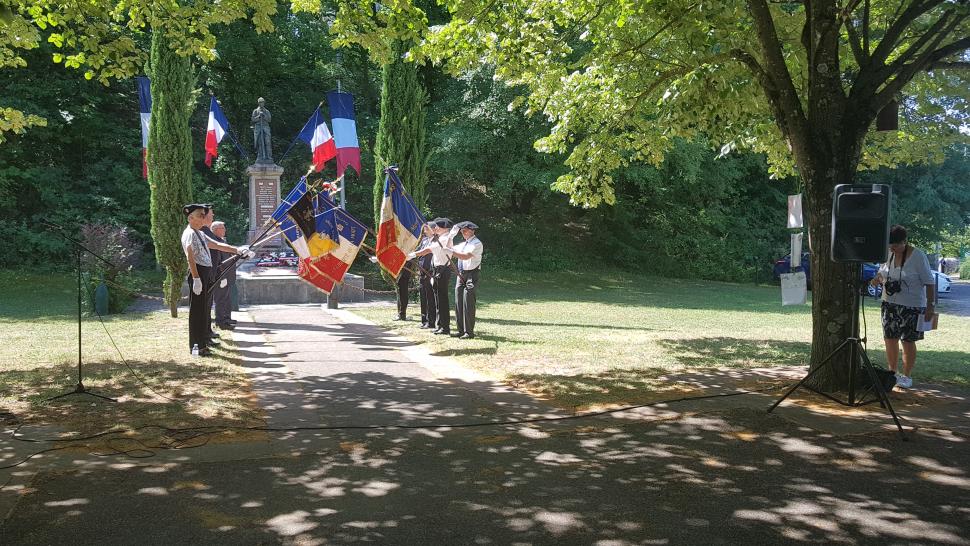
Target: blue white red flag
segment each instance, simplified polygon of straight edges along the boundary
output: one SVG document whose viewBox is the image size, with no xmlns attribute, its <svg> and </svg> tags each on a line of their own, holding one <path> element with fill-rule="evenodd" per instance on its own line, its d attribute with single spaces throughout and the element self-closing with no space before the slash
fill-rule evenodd
<svg viewBox="0 0 970 546">
<path fill-rule="evenodd" d="M 322 193 L 317 195 L 315 202 L 318 213 L 318 232 L 329 234 L 339 245 L 326 254 L 312 261 L 312 266 L 322 274 L 336 282 L 341 283 L 346 273 L 354 261 L 367 234 L 367 228 L 359 221 L 344 210 L 338 207 L 327 197 Z"/>
<path fill-rule="evenodd" d="M 318 107 L 300 132 L 297 138 L 309 144 L 312 154 L 312 161 L 315 171 L 320 172 L 323 168 L 325 163 L 337 155 L 334 140 L 322 116 Z"/>
<path fill-rule="evenodd" d="M 327 93 L 327 97 L 331 118 L 336 149 L 337 169 L 337 178 L 341 177 L 348 166 L 353 167 L 359 176 L 361 171 L 360 162 L 360 152 L 356 126 L 353 99 L 353 95 L 342 92 L 332 91 Z"/>
<path fill-rule="evenodd" d="M 148 142 L 152 103 L 150 84 L 150 78 L 143 76 L 136 78 L 138 89 L 140 113 L 140 121 L 142 136 L 142 156 L 143 168 L 142 173 L 144 178 L 147 178 L 147 163 L 146 159 Z"/>
<path fill-rule="evenodd" d="M 392 166 L 385 169 L 384 195 L 375 251 L 379 264 L 393 276 L 397 278 L 407 259 L 407 254 L 415 249 L 420 241 L 422 227 L 425 222 L 423 216 L 406 191 L 397 174 L 397 168 Z"/>
<path fill-rule="evenodd" d="M 205 164 L 211 167 L 212 159 L 218 155 L 218 146 L 229 130 L 229 124 L 214 96 L 210 98 L 210 107 L 205 144 Z"/>
</svg>

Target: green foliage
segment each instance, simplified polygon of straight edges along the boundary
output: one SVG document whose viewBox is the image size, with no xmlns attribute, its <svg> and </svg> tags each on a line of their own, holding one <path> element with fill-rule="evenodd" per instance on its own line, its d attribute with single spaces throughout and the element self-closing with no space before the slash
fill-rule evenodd
<svg viewBox="0 0 970 546">
<path fill-rule="evenodd" d="M 180 55 L 171 47 L 166 36 L 160 33 L 152 35 L 151 60 L 151 89 L 153 101 L 147 153 L 148 181 L 151 192 L 151 231 L 157 262 L 166 269 L 165 297 L 173 316 L 176 316 L 180 287 L 186 271 L 186 260 L 179 237 L 185 226 L 185 218 L 181 210 L 183 205 L 191 201 L 192 140 L 188 121 L 194 105 L 193 94 L 194 76 L 190 59 Z"/>
<path fill-rule="evenodd" d="M 383 198 L 384 166 L 397 165 L 399 177 L 419 208 L 425 204 L 427 181 L 427 149 L 425 139 L 426 128 L 425 124 L 428 96 L 419 79 L 417 66 L 402 57 L 407 47 L 399 42 L 393 45 L 394 59 L 383 66 L 381 85 L 381 107 L 380 124 L 377 132 L 374 154 L 377 159 L 374 187 L 374 219 L 379 222 L 381 203 Z M 387 162 L 382 166 L 381 161 Z"/>
<path fill-rule="evenodd" d="M 959 270 L 959 274 L 961 279 L 970 279 L 970 260 L 965 255 L 961 260 L 961 262 Z"/>
</svg>

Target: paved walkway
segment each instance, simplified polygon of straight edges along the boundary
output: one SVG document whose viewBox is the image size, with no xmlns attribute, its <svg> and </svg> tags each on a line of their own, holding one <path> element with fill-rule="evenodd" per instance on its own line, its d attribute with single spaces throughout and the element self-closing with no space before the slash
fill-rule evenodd
<svg viewBox="0 0 970 546">
<path fill-rule="evenodd" d="M 539 402 L 421 350 L 342 310 L 331 314 L 314 305 L 250 308 L 234 335 L 271 428 L 265 440 L 162 452 L 149 459 L 101 458 L 79 453 L 56 453 L 0 474 L 0 483 L 11 480 L 0 492 L 0 544 L 337 544 L 363 542 L 382 544 L 712 544 L 838 541 L 849 544 L 921 543 L 966 544 L 970 538 L 970 444 L 965 430 L 968 402 L 959 392 L 899 396 L 899 411 L 922 429 L 902 443 L 877 407 L 860 416 L 805 397 L 766 416 L 764 409 L 777 393 L 662 404 L 595 418 L 512 424 L 487 424 L 561 414 Z M 729 371 L 675 378 L 688 384 L 708 385 L 708 392 L 732 392 L 744 375 Z M 794 376 L 797 370 L 758 371 L 768 380 Z M 2 440 L 0 450 L 22 449 Z M 441 427 L 479 422 L 478 427 Z"/>
</svg>

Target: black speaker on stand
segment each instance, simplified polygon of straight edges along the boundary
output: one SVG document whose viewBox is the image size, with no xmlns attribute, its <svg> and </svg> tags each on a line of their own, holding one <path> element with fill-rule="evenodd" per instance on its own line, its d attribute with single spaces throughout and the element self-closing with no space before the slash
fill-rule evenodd
<svg viewBox="0 0 970 546">
<path fill-rule="evenodd" d="M 836 185 L 833 197 L 831 244 L 831 259 L 836 262 L 853 264 L 853 301 L 851 335 L 841 342 L 821 363 L 798 382 L 768 409 L 769 413 L 823 368 L 834 365 L 836 355 L 846 348 L 849 352 L 849 381 L 847 402 L 808 386 L 806 388 L 845 406 L 858 407 L 868 403 L 865 399 L 869 392 L 874 392 L 881 405 L 889 411 L 903 440 L 907 439 L 878 373 L 868 357 L 865 348 L 866 339 L 860 337 L 859 326 L 859 315 L 863 288 L 862 262 L 883 262 L 887 259 L 890 223 L 889 219 L 891 187 L 883 184 L 865 185 Z M 860 366 L 868 375 L 870 387 L 857 398 L 856 381 Z"/>
</svg>

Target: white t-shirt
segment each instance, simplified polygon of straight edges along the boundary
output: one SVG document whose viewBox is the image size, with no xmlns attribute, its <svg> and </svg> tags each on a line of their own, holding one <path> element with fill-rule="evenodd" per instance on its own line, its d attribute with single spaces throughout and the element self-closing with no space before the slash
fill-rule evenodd
<svg viewBox="0 0 970 546">
<path fill-rule="evenodd" d="M 196 264 L 207 267 L 212 267 L 212 262 L 211 255 L 208 248 L 208 239 L 205 234 L 200 231 L 194 230 L 188 225 L 183 232 L 181 239 L 182 248 L 186 252 L 186 256 L 188 256 L 187 250 L 190 246 L 193 250 Z"/>
<path fill-rule="evenodd" d="M 472 254 L 471 258 L 467 259 L 459 259 L 459 269 L 463 271 L 473 270 L 479 267 L 482 259 L 483 249 L 483 244 L 475 235 L 472 238 L 461 243 L 455 247 L 455 251 L 464 254 Z"/>
<path fill-rule="evenodd" d="M 907 257 L 905 262 L 901 268 L 896 266 L 892 254 L 889 261 L 881 266 L 879 271 L 884 280 L 882 296 L 882 300 L 899 305 L 918 308 L 925 307 L 927 303 L 925 285 L 935 285 L 935 279 L 930 268 L 926 254 L 919 249 L 913 248 L 912 253 Z M 890 296 L 886 290 L 886 283 L 899 280 L 901 290 Z"/>
</svg>

